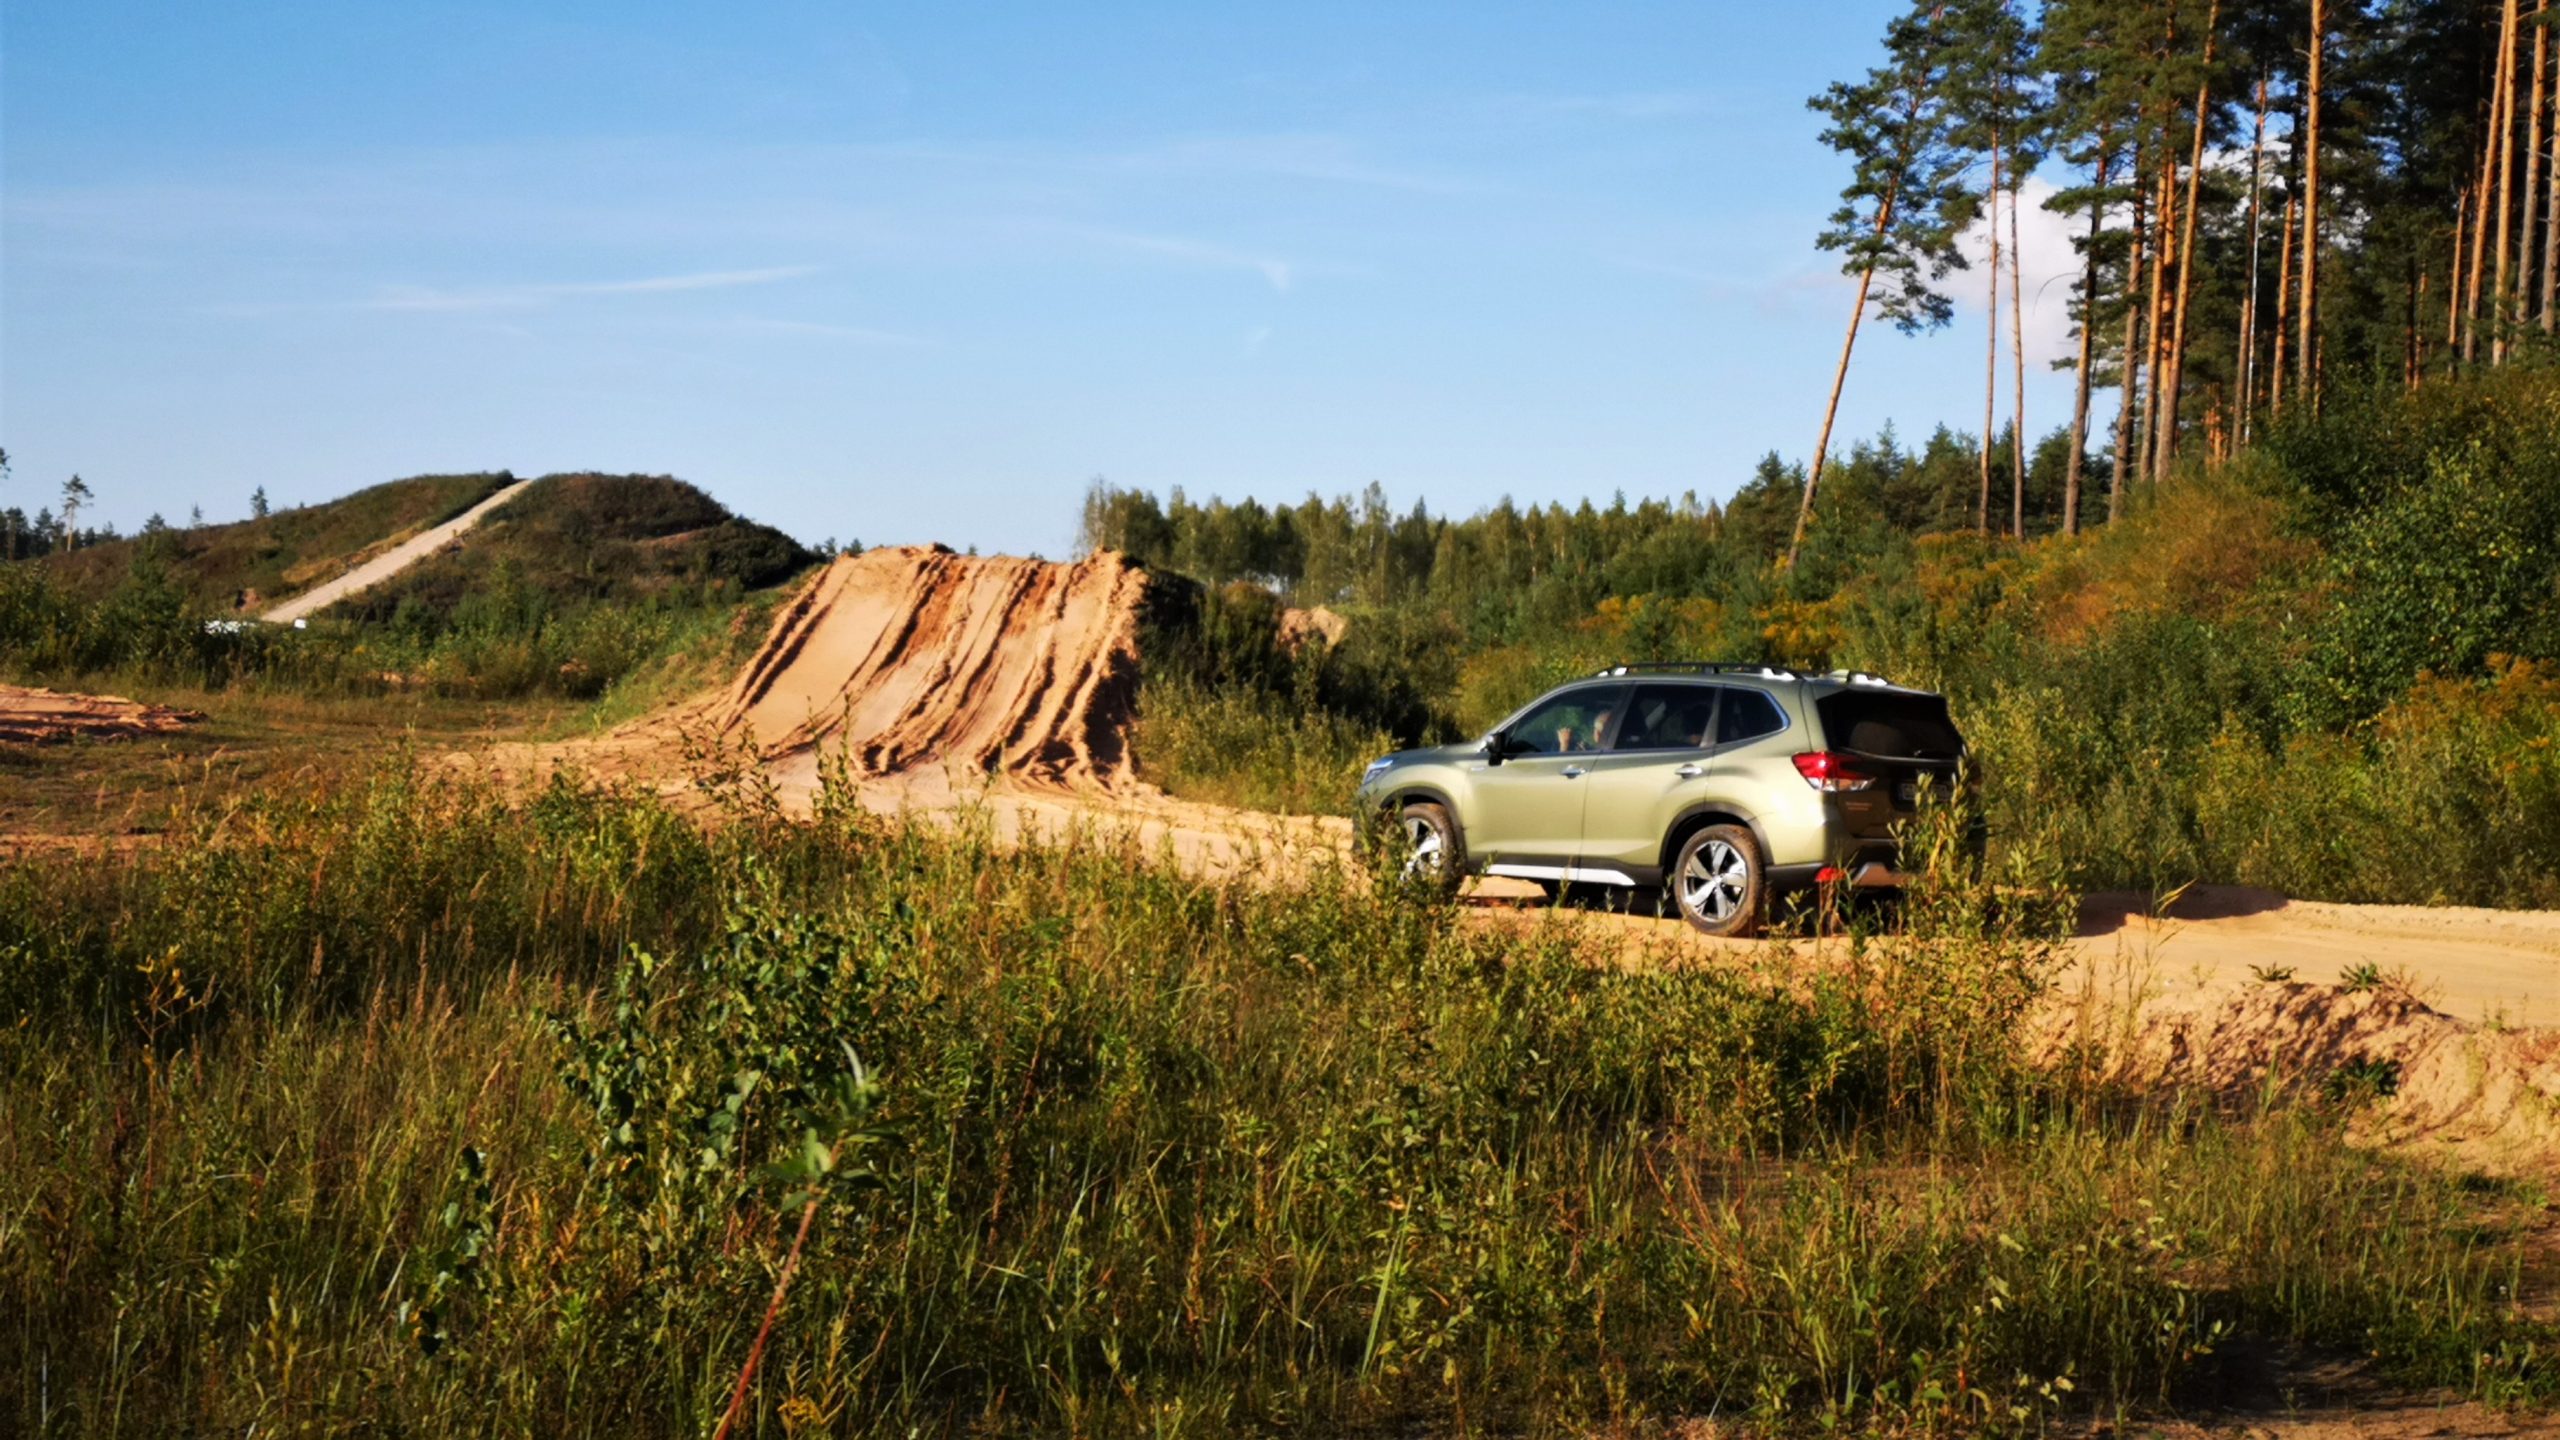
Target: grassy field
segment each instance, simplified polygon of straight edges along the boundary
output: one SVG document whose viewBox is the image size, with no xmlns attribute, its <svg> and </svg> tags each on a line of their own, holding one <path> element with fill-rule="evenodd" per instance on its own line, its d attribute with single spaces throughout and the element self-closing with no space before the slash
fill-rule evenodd
<svg viewBox="0 0 2560 1440">
<path fill-rule="evenodd" d="M 2017 1029 L 2053 973 L 2050 910 L 1937 884 L 1834 968 L 1778 948 L 1756 963 L 1630 971 L 1570 922 L 1503 934 L 1344 870 L 1258 887 L 1204 882 L 1104 834 L 1000 854 L 983 830 L 894 823 L 836 802 L 789 823 L 751 791 L 717 793 L 707 814 L 565 783 L 512 804 L 395 762 L 336 780 L 203 797 L 158 845 L 14 858 L 0 876 L 0 1401 L 19 1433 L 706 1434 L 729 1404 L 782 1276 L 792 1277 L 742 1404 L 749 1434 L 1640 1433 L 1694 1415 L 1891 1432 L 2006 1431 L 2160 1405 L 2238 1341 L 2269 1338 L 2369 1355 L 2394 1378 L 2526 1405 L 2551 1395 L 2560 1333 L 2532 1307 L 2540 1196 L 2359 1153 L 2342 1136 L 2353 1087 L 2313 1105 L 2228 1111 L 2182 1095 L 2124 1095 L 2023 1062 Z"/>
<path fill-rule="evenodd" d="M 130 696 L 204 714 L 205 720 L 173 733 L 110 741 L 0 746 L 0 846 L 74 838 L 161 836 L 200 808 L 266 789 L 333 785 L 376 768 L 387 749 L 412 744 L 421 752 L 500 740 L 540 738 L 584 725 L 593 708 L 552 700 L 485 701 L 449 698 L 417 690 L 357 695 L 306 695 L 250 688 L 210 691 L 145 683 L 125 688 Z"/>
</svg>

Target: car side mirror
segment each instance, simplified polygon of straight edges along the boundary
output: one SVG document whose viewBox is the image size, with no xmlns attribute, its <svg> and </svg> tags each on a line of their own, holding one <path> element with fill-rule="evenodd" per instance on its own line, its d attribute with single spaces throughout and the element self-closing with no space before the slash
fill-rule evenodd
<svg viewBox="0 0 2560 1440">
<path fill-rule="evenodd" d="M 1510 752 L 1507 743 L 1507 738 L 1502 732 L 1496 732 L 1486 738 L 1479 748 L 1485 756 L 1488 765 L 1497 766 L 1503 763 Z"/>
</svg>

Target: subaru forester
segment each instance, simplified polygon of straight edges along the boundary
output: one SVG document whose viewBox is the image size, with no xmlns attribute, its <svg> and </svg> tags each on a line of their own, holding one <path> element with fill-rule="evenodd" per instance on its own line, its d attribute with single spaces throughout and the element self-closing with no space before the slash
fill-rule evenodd
<svg viewBox="0 0 2560 1440">
<path fill-rule="evenodd" d="M 1720 937 L 1756 934 L 1775 895 L 1833 882 L 1857 889 L 1889 889 L 1903 883 L 1896 830 L 1931 793 L 1947 794 L 1960 782 L 1965 749 L 1943 697 L 1856 672 L 1807 673 L 1773 666 L 1696 663 L 1616 666 L 1543 694 L 1473 742 L 1394 753 L 1366 767 L 1356 813 L 1384 815 L 1392 824 L 1393 862 L 1416 881 L 1451 887 L 1472 874 L 1538 881 L 1553 893 L 1569 885 L 1659 890 L 1692 926 Z"/>
</svg>

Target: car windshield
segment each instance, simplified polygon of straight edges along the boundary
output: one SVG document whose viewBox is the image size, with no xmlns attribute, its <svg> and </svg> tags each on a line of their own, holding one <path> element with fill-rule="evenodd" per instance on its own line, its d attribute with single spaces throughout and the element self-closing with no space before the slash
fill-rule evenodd
<svg viewBox="0 0 2560 1440">
<path fill-rule="evenodd" d="M 1884 758 L 1954 760 L 1962 754 L 1962 742 L 1942 697 L 1915 693 L 1847 690 L 1835 693 L 1815 702 L 1826 734 L 1833 748 Z"/>
</svg>

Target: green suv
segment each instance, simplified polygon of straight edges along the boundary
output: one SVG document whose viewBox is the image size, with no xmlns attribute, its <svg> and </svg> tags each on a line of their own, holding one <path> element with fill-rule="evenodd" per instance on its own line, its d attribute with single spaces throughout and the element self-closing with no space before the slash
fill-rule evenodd
<svg viewBox="0 0 2560 1440">
<path fill-rule="evenodd" d="M 1406 874 L 1452 887 L 1469 873 L 1508 876 L 1544 883 L 1662 889 L 1686 920 L 1712 935 L 1755 933 L 1774 894 L 1834 881 L 1862 889 L 1898 887 L 1896 824 L 1913 816 L 1925 785 L 1943 794 L 1959 781 L 1964 745 L 1942 697 L 1850 671 L 1816 675 L 1767 665 L 1699 664 L 1616 666 L 1544 694 L 1473 743 L 1400 752 L 1369 764 L 1359 789 L 1360 811 L 1391 817 Z"/>
</svg>

